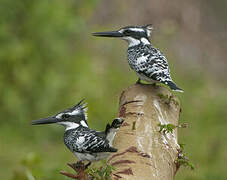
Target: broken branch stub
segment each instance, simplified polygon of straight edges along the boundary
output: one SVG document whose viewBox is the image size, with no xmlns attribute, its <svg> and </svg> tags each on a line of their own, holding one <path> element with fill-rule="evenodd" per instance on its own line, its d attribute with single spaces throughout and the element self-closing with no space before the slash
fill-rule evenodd
<svg viewBox="0 0 227 180">
<path fill-rule="evenodd" d="M 112 179 L 139 180 L 164 180 L 162 179 L 168 180 L 173 179 L 177 170 L 175 162 L 178 156 L 178 152 L 179 146 L 177 142 L 177 128 L 174 129 L 172 133 L 165 133 L 159 132 L 159 128 L 158 124 L 172 124 L 177 126 L 180 112 L 179 102 L 176 98 L 167 88 L 160 86 L 135 84 L 122 92 L 120 99 L 119 110 L 119 116 L 125 118 L 125 121 L 115 137 L 114 146 L 119 150 L 108 158 L 108 163 L 114 166 L 115 170 L 112 174 Z"/>
</svg>

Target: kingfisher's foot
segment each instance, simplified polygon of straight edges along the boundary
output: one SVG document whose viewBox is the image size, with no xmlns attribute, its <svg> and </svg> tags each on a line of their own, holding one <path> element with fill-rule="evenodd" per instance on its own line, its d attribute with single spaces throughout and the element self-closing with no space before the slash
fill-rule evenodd
<svg viewBox="0 0 227 180">
<path fill-rule="evenodd" d="M 141 79 L 139 78 L 136 82 L 136 84 L 141 84 Z"/>
<path fill-rule="evenodd" d="M 85 165 L 85 169 L 87 169 L 91 164 L 91 162 L 89 162 L 89 163 Z"/>
<path fill-rule="evenodd" d="M 85 166 L 83 162 L 82 161 L 78 161 L 75 163 L 67 164 L 75 170 L 78 171 L 80 169 L 85 169 Z"/>
</svg>

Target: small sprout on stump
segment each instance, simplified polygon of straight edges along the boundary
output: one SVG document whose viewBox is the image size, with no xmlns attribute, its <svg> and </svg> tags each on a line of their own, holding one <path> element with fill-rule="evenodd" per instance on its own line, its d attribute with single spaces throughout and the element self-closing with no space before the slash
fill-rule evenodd
<svg viewBox="0 0 227 180">
<path fill-rule="evenodd" d="M 184 152 L 184 145 L 186 144 L 179 144 L 180 148 L 179 150 L 178 148 L 178 157 L 175 161 L 175 163 L 178 170 L 182 164 L 183 166 L 188 167 L 192 170 L 196 169 L 195 168 L 194 165 L 190 162 L 189 158 L 187 158 L 185 153 Z"/>
<path fill-rule="evenodd" d="M 90 177 L 92 177 L 93 180 L 111 180 L 111 174 L 113 170 L 114 170 L 116 169 L 112 166 L 107 164 L 106 165 L 99 168 L 96 168 L 92 167 L 87 169 L 86 172 Z"/>
<path fill-rule="evenodd" d="M 163 124 L 159 123 L 158 125 L 160 129 L 159 130 L 160 133 L 164 133 L 165 134 L 169 133 L 173 133 L 173 130 L 177 127 L 175 125 L 171 124 Z"/>
<path fill-rule="evenodd" d="M 164 133 L 165 134 L 169 133 L 173 133 L 173 130 L 176 128 L 187 128 L 188 127 L 188 123 L 183 123 L 179 125 L 175 126 L 177 125 L 171 124 L 163 124 L 159 123 L 158 125 L 160 129 L 159 130 L 160 133 Z"/>
<path fill-rule="evenodd" d="M 136 121 L 133 121 L 132 128 L 132 130 L 136 130 Z"/>
<path fill-rule="evenodd" d="M 87 168 L 90 163 L 89 163 L 86 165 L 80 161 L 76 163 L 68 163 L 68 167 L 69 165 L 76 173 L 77 174 L 68 173 L 70 172 L 61 171 L 60 173 L 63 175 L 68 177 L 72 179 L 83 180 L 111 180 L 111 174 L 114 169 L 115 171 L 114 167 L 108 164 L 106 164 L 106 160 L 103 165 L 104 166 L 98 167 L 91 167 Z"/>
<path fill-rule="evenodd" d="M 174 99 L 173 95 L 168 96 L 168 94 L 166 95 L 159 93 L 158 96 L 165 104 L 170 105 L 171 101 L 172 102 L 176 105 L 179 105 L 179 102 L 175 99 Z"/>
<path fill-rule="evenodd" d="M 183 143 L 179 143 L 179 144 L 181 151 L 184 151 L 184 148 L 185 144 Z"/>
</svg>

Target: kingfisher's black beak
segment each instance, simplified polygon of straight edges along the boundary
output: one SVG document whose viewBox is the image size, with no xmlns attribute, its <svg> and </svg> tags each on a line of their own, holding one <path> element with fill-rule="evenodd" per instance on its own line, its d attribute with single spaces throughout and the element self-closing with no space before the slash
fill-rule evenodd
<svg viewBox="0 0 227 180">
<path fill-rule="evenodd" d="M 50 124 L 59 122 L 59 119 L 58 119 L 54 117 L 47 117 L 49 118 L 44 118 L 37 120 L 32 121 L 31 124 L 32 125 L 46 124 Z"/>
<path fill-rule="evenodd" d="M 92 33 L 93 36 L 108 37 L 123 37 L 123 34 L 121 32 L 117 31 L 108 31 L 106 32 L 98 32 Z"/>
</svg>

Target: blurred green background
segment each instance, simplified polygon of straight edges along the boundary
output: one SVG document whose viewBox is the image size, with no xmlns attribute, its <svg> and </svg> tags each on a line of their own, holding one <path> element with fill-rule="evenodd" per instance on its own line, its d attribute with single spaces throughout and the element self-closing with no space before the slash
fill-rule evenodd
<svg viewBox="0 0 227 180">
<path fill-rule="evenodd" d="M 0 127 L 0 179 L 12 179 L 17 180 L 32 179 L 31 174 L 37 179 L 48 180 L 68 179 L 59 174 L 59 170 L 69 170 L 65 163 L 74 161 L 75 157 L 64 147 L 62 138 L 64 130 L 62 127 L 52 125 L 40 127 L 31 127 L 30 122 L 35 119 L 48 116 L 73 105 L 84 97 L 88 103 L 89 125 L 93 128 L 100 130 L 104 129 L 106 123 L 111 121 L 117 114 L 118 104 L 118 98 L 122 90 L 135 82 L 137 78 L 134 72 L 130 70 L 126 58 L 127 43 L 119 40 L 92 37 L 91 32 L 117 29 L 127 25 L 142 25 L 152 23 L 154 27 L 152 38 L 153 44 L 164 52 L 168 58 L 173 77 L 179 86 L 186 90 L 183 94 L 175 93 L 181 99 L 182 113 L 179 122 L 188 122 L 191 128 L 179 130 L 179 143 L 186 143 L 185 150 L 191 160 L 195 165 L 194 171 L 182 167 L 177 174 L 175 180 L 218 180 L 227 179 L 226 163 L 227 159 L 227 104 L 227 85 L 226 76 L 227 62 L 226 58 L 227 38 L 226 25 L 227 11 L 227 1 L 199 0 L 184 1 L 178 0 L 146 0 L 142 1 L 132 0 L 123 1 L 119 0 L 112 1 L 102 0 L 37 0 L 0 0 L 0 112 L 1 116 Z"/>
</svg>

